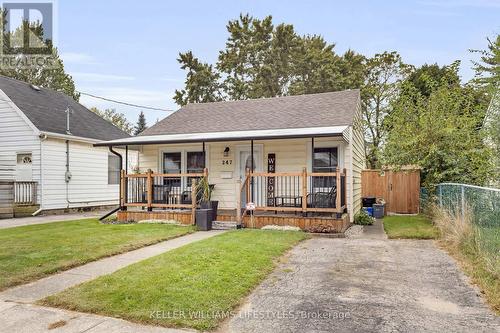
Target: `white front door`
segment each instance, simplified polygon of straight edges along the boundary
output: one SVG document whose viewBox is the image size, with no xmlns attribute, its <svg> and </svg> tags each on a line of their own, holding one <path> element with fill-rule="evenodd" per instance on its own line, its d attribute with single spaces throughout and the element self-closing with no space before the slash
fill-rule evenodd
<svg viewBox="0 0 500 333">
<path fill-rule="evenodd" d="M 246 169 L 251 169 L 252 164 L 251 163 L 251 149 L 250 145 L 246 146 L 238 146 L 236 150 L 237 168 L 237 175 L 242 182 L 245 181 L 245 177 Z M 254 172 L 262 172 L 263 168 L 262 157 L 262 145 L 254 145 L 253 159 L 254 161 Z M 246 207 L 245 206 L 247 202 L 251 201 L 251 199 L 246 197 L 246 191 L 243 191 L 241 201 L 242 207 Z"/>
<path fill-rule="evenodd" d="M 237 177 L 244 182 L 245 177 L 246 169 L 251 169 L 251 152 L 250 147 L 243 146 L 241 147 L 237 147 L 237 152 L 238 166 L 237 164 L 238 172 Z M 253 158 L 254 160 L 254 172 L 262 172 L 263 168 L 262 163 L 262 147 L 260 144 L 259 146 L 255 145 L 254 148 Z"/>
</svg>

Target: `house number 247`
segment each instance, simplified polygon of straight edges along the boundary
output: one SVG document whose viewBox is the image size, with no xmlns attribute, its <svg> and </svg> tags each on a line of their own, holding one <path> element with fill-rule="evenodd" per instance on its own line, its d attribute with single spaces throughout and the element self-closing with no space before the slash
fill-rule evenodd
<svg viewBox="0 0 500 333">
<path fill-rule="evenodd" d="M 222 165 L 232 165 L 232 160 L 228 159 L 229 160 L 222 160 Z"/>
</svg>

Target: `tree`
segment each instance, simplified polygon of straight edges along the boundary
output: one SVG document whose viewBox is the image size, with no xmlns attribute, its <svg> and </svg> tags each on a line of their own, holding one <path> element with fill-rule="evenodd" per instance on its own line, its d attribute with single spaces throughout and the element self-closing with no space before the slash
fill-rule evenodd
<svg viewBox="0 0 500 333">
<path fill-rule="evenodd" d="M 221 85 L 218 81 L 220 77 L 218 73 L 214 71 L 213 66 L 205 63 L 200 62 L 198 58 L 194 57 L 191 51 L 179 54 L 179 58 L 177 60 L 181 65 L 181 69 L 187 70 L 187 72 L 184 89 L 175 91 L 174 101 L 179 105 L 183 106 L 189 103 L 198 103 L 219 101 L 222 100 L 221 91 Z"/>
<path fill-rule="evenodd" d="M 410 67 L 402 62 L 400 55 L 396 52 L 385 52 L 367 60 L 366 69 L 366 79 L 361 91 L 363 107 L 362 108 L 365 131 L 365 139 L 367 142 L 367 163 L 370 168 L 379 168 L 381 165 L 380 161 L 381 151 L 387 132 L 387 127 L 385 123 L 385 117 L 390 113 L 391 107 L 391 102 L 397 98 L 401 83 L 409 73 Z"/>
<path fill-rule="evenodd" d="M 460 85 L 460 78 L 457 72 L 453 70 L 453 66 L 444 66 L 440 67 L 436 64 L 425 64 L 410 73 L 407 79 L 417 88 L 424 97 L 429 97 L 432 91 L 438 87 L 443 81 L 450 86 L 455 85 L 455 86 Z M 457 66 L 459 65 L 459 62 L 456 62 Z"/>
<path fill-rule="evenodd" d="M 458 65 L 454 64 L 448 68 L 449 72 L 440 82 L 431 82 L 434 87 L 429 96 L 425 96 L 412 80 L 408 80 L 403 83 L 400 97 L 392 102 L 392 110 L 386 119 L 390 130 L 384 150 L 384 158 L 388 164 L 397 166 L 408 165 L 417 165 L 422 168 L 421 179 L 424 186 L 430 189 L 438 183 L 448 181 L 482 185 L 490 178 L 492 169 L 491 156 L 491 149 L 483 143 L 483 133 L 477 126 L 484 116 L 484 104 L 478 103 L 474 90 L 466 86 L 454 85 L 450 86 L 449 82 L 458 71 Z"/>
<path fill-rule="evenodd" d="M 134 136 L 136 136 L 140 134 L 142 132 L 147 129 L 147 126 L 145 116 L 143 112 L 141 111 L 138 117 L 138 120 L 134 128 Z"/>
<path fill-rule="evenodd" d="M 350 88 L 360 88 L 364 80 L 364 57 L 350 50 L 341 57 L 334 52 L 335 44 L 328 44 L 321 36 L 315 35 L 300 36 L 295 31 L 293 25 L 282 23 L 275 26 L 270 15 L 261 20 L 247 14 L 227 23 L 228 36 L 225 48 L 219 52 L 218 61 L 214 66 L 201 62 L 190 52 L 180 54 L 179 60 L 182 69 L 188 70 L 184 89 L 176 91 L 174 99 L 180 106 L 190 102 L 208 102 L 229 99 L 234 100 L 335 91 Z"/>
<path fill-rule="evenodd" d="M 44 37 L 42 24 L 39 22 L 33 22 L 23 21 L 21 26 L 17 28 L 14 32 L 2 31 L 3 35 L 3 50 L 6 52 L 15 48 L 16 52 L 16 66 L 13 68 L 4 66 L 0 66 L 0 74 L 9 77 L 23 81 L 31 84 L 48 88 L 62 92 L 71 97 L 78 102 L 80 95 L 75 89 L 75 85 L 71 76 L 65 72 L 63 63 L 59 56 L 56 48 L 52 46 L 52 41 L 48 39 L 44 39 L 44 44 L 47 48 L 47 52 L 52 61 L 52 65 L 49 61 L 43 62 L 32 62 L 28 60 L 33 57 L 25 43 L 22 42 L 24 37 L 23 31 L 29 31 L 36 37 L 41 39 Z M 0 14 L 0 25 L 4 30 L 6 19 L 6 11 Z M 6 44 L 8 39 L 11 45 Z"/>
<path fill-rule="evenodd" d="M 132 135 L 133 127 L 128 121 L 125 115 L 116 111 L 115 109 L 110 109 L 100 110 L 93 106 L 90 110 L 111 123 L 125 132 Z"/>
<path fill-rule="evenodd" d="M 488 45 L 488 50 L 469 50 L 472 52 L 481 54 L 481 62 L 473 62 L 476 75 L 475 82 L 481 85 L 489 86 L 498 89 L 500 85 L 500 35 L 497 35 L 494 41 L 487 37 Z"/>
</svg>

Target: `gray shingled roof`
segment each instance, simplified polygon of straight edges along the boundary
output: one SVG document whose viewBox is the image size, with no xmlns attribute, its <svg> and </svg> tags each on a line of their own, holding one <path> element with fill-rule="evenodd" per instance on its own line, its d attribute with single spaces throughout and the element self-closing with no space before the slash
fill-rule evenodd
<svg viewBox="0 0 500 333">
<path fill-rule="evenodd" d="M 103 140 L 111 140 L 129 137 L 129 135 L 123 131 L 86 108 L 65 94 L 48 89 L 42 88 L 38 91 L 34 89 L 28 84 L 24 82 L 3 76 L 0 76 L 0 88 L 16 105 L 40 131 L 52 132 L 62 134 L 66 134 L 66 115 L 65 111 L 68 105 L 73 112 L 70 116 L 70 131 L 72 135 L 89 138 Z"/>
<path fill-rule="evenodd" d="M 141 136 L 152 135 L 235 131 L 281 129 L 351 125 L 360 100 L 360 90 L 348 90 L 344 91 L 270 98 L 247 100 L 188 104 L 140 134 Z"/>
</svg>

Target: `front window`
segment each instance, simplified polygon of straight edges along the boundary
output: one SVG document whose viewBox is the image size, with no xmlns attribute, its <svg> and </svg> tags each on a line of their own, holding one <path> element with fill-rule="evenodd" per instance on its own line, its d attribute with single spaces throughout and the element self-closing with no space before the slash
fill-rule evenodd
<svg viewBox="0 0 500 333">
<path fill-rule="evenodd" d="M 336 172 L 338 165 L 338 151 L 337 147 L 330 147 L 326 148 L 314 148 L 313 168 L 313 172 L 317 173 L 322 172 Z M 327 188 L 334 186 L 336 181 L 335 177 L 329 176 L 321 177 L 314 177 L 314 187 Z"/>
<path fill-rule="evenodd" d="M 163 173 L 170 174 L 178 174 L 182 173 L 181 168 L 181 152 L 170 152 L 168 153 L 164 153 L 163 156 L 164 161 L 163 162 Z M 181 178 L 164 178 L 165 185 L 180 187 L 181 183 Z"/>
<path fill-rule="evenodd" d="M 120 172 L 121 168 L 120 161 L 119 157 L 114 155 L 108 155 L 108 184 L 119 184 L 120 180 Z"/>
<path fill-rule="evenodd" d="M 187 152 L 186 159 L 187 159 L 186 163 L 186 167 L 187 173 L 203 173 L 203 169 L 205 168 L 205 160 L 204 153 L 202 152 Z M 193 177 L 189 177 L 187 181 L 187 186 L 191 186 Z"/>
</svg>

